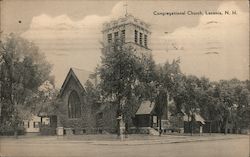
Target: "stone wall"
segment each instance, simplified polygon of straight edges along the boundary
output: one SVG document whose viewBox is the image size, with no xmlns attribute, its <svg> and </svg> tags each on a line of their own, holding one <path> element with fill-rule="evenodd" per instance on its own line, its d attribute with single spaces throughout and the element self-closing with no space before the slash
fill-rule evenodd
<svg viewBox="0 0 250 157">
<path fill-rule="evenodd" d="M 61 94 L 61 98 L 63 101 L 62 110 L 64 110 L 65 114 L 59 116 L 58 119 L 59 125 L 57 126 L 61 126 L 64 127 L 64 133 L 68 135 L 75 134 L 80 134 L 101 133 L 107 132 L 111 133 L 115 133 L 116 131 L 117 124 L 116 115 L 117 107 L 114 105 L 108 104 L 104 104 L 105 107 L 100 111 L 98 111 L 101 105 L 102 104 L 98 104 L 99 108 L 95 109 L 92 105 L 87 103 L 85 97 L 85 91 L 77 81 L 72 77 L 71 77 L 68 82 L 64 89 L 63 93 Z M 69 118 L 68 113 L 68 100 L 69 96 L 72 91 L 76 91 L 80 98 L 81 104 L 81 117 L 79 118 Z M 100 112 L 103 114 L 102 118 L 98 120 L 98 115 Z"/>
</svg>

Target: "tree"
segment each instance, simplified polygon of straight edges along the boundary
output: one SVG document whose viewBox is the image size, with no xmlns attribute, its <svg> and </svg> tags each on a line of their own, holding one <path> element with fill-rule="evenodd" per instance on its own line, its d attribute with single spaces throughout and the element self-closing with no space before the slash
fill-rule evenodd
<svg viewBox="0 0 250 157">
<path fill-rule="evenodd" d="M 138 103 L 137 99 L 141 94 L 139 86 L 141 85 L 141 80 L 143 72 L 143 68 L 142 59 L 144 58 L 139 58 L 136 54 L 135 50 L 131 47 L 125 46 L 121 40 L 116 40 L 115 42 L 103 47 L 101 61 L 102 65 L 98 69 L 98 73 L 100 77 L 100 87 L 102 91 L 102 96 L 106 99 L 103 101 L 108 101 L 112 103 L 117 110 L 117 116 L 122 115 L 124 120 L 128 125 L 132 121 L 131 117 L 135 109 L 135 104 Z"/>
<path fill-rule="evenodd" d="M 173 98 L 176 104 L 176 106 L 177 112 L 186 114 L 188 117 L 188 121 L 191 132 L 192 135 L 193 133 L 193 127 L 195 120 L 195 114 L 199 113 L 200 111 L 200 102 L 204 93 L 201 91 L 203 90 L 201 84 L 200 80 L 196 76 L 191 75 L 187 76 L 181 76 L 178 82 L 178 86 L 175 86 L 174 91 Z"/>
<path fill-rule="evenodd" d="M 147 57 L 144 56 L 142 63 L 143 69 L 143 74 L 142 72 L 139 79 L 140 81 L 140 85 L 136 87 L 140 88 L 140 89 L 136 92 L 142 94 L 139 96 L 143 99 L 146 99 L 152 102 L 154 102 L 157 94 L 158 79 L 157 72 L 157 67 L 153 59 L 152 54 L 151 54 Z"/>
<path fill-rule="evenodd" d="M 85 84 L 86 94 L 86 100 L 88 103 L 89 104 L 92 106 L 92 111 L 96 111 L 99 106 L 99 104 L 101 101 L 101 93 L 99 85 L 95 86 L 94 85 L 91 81 L 87 80 Z"/>
<path fill-rule="evenodd" d="M 54 114 L 54 102 L 56 102 L 58 98 L 57 97 L 59 93 L 59 92 L 55 87 L 50 81 L 46 80 L 42 85 L 38 87 L 38 89 L 35 94 L 35 95 L 32 100 L 29 100 L 33 103 L 32 104 L 28 106 L 30 109 L 31 113 L 34 113 L 40 116 L 41 115 L 46 114 L 46 115 L 50 114 Z M 27 109 L 27 106 L 25 106 L 26 107 Z"/>
<path fill-rule="evenodd" d="M 183 75 L 181 72 L 180 67 L 179 65 L 180 61 L 179 59 L 175 60 L 172 60 L 174 61 L 170 64 L 171 63 L 167 62 L 162 66 L 159 66 L 156 72 L 156 78 L 155 82 L 156 82 L 154 87 L 156 92 L 155 97 L 156 108 L 156 112 L 158 116 L 159 120 L 160 134 L 161 132 L 162 127 L 161 125 L 162 117 L 164 114 L 164 112 L 167 112 L 168 103 L 171 96 L 173 98 L 175 95 L 179 86 L 180 86 Z M 165 113 L 166 116 L 167 116 L 168 113 Z M 167 118 L 167 117 L 164 118 L 168 119 Z"/>
<path fill-rule="evenodd" d="M 250 114 L 249 116 L 250 110 L 250 104 L 249 106 L 250 98 L 250 93 L 248 89 L 244 88 L 240 91 L 238 99 L 238 103 L 236 111 L 237 112 L 236 116 L 237 120 L 237 129 L 238 127 L 241 128 L 248 128 L 250 124 Z"/>
<path fill-rule="evenodd" d="M 237 131 L 237 133 L 240 128 L 247 128 L 248 126 L 250 117 L 249 116 L 249 105 L 250 95 L 248 88 L 247 90 L 247 85 L 246 81 L 240 81 L 236 79 L 231 79 L 233 80 L 229 80 L 228 82 L 230 85 L 232 92 L 233 101 L 233 105 L 231 106 L 230 107 L 230 117 L 229 117 L 231 122 L 234 126 L 235 131 Z"/>
<path fill-rule="evenodd" d="M 217 131 L 220 132 L 224 129 L 224 134 L 228 132 L 227 128 L 229 121 L 236 131 L 237 131 L 239 127 L 242 127 L 245 123 L 244 119 L 246 120 L 248 119 L 245 113 L 246 113 L 248 107 L 249 101 L 249 91 L 248 91 L 246 82 L 237 80 L 238 79 L 233 79 L 231 80 L 222 80 L 218 82 L 211 82 L 209 87 L 208 90 L 204 90 L 205 94 L 203 99 L 201 107 L 201 111 L 204 117 L 209 120 L 213 123 L 217 125 L 218 127 Z"/>
<path fill-rule="evenodd" d="M 228 124 L 228 122 L 232 120 L 232 110 L 234 105 L 236 101 L 236 98 L 234 94 L 234 87 L 236 82 L 232 81 L 221 80 L 217 85 L 217 89 L 218 107 L 220 115 L 221 115 L 220 122 L 221 123 L 223 128 L 224 128 L 224 132 L 226 135 L 228 128 L 227 130 Z M 238 80 L 237 82 L 239 83 Z"/>
<path fill-rule="evenodd" d="M 8 125 L 16 128 L 21 120 L 20 115 L 21 110 L 18 109 L 28 108 L 33 105 L 32 99 L 37 96 L 38 91 L 38 87 L 42 85 L 46 80 L 51 80 L 52 83 L 53 81 L 50 75 L 51 69 L 51 65 L 46 61 L 45 57 L 34 44 L 20 37 L 13 34 L 11 34 L 2 38 L 0 44 L 0 101 L 2 105 L 1 108 L 1 125 Z"/>
</svg>

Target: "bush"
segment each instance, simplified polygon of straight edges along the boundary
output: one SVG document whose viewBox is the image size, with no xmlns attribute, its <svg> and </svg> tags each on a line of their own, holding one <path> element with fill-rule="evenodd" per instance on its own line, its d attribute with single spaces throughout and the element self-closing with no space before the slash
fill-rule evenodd
<svg viewBox="0 0 250 157">
<path fill-rule="evenodd" d="M 17 129 L 18 136 L 19 135 L 25 135 L 26 133 L 26 131 L 24 127 L 23 126 L 19 126 Z"/>
<path fill-rule="evenodd" d="M 13 126 L 7 125 L 3 125 L 1 126 L 0 127 L 0 135 L 3 136 L 11 136 L 15 135 L 15 130 Z M 24 135 L 25 133 L 25 128 L 22 126 L 18 126 L 16 132 L 17 130 L 17 134 L 20 135 Z"/>
<path fill-rule="evenodd" d="M 56 128 L 48 126 L 44 125 L 46 126 L 40 126 L 40 131 L 41 135 L 56 135 Z"/>
<path fill-rule="evenodd" d="M 0 127 L 0 135 L 7 136 L 9 136 L 14 135 L 14 131 L 13 127 L 7 125 L 3 125 L 1 126 Z"/>
</svg>

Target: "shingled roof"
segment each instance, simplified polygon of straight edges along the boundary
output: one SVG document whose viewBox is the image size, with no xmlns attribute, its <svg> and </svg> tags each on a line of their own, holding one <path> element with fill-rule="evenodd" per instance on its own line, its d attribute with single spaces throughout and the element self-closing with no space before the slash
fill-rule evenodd
<svg viewBox="0 0 250 157">
<path fill-rule="evenodd" d="M 142 102 L 138 110 L 137 109 L 136 115 L 140 115 L 151 114 L 153 111 L 155 107 L 155 103 L 149 101 L 145 101 L 143 102 Z"/>
<path fill-rule="evenodd" d="M 200 122 L 203 124 L 205 124 L 205 121 L 203 117 L 201 117 L 201 115 L 196 113 L 194 114 L 195 120 L 195 121 Z M 191 117 L 190 116 L 188 120 L 188 116 L 185 114 L 183 118 L 184 121 L 191 121 Z"/>
<path fill-rule="evenodd" d="M 71 68 L 74 73 L 80 82 L 83 87 L 84 87 L 85 84 L 87 80 L 92 80 L 89 78 L 92 73 L 92 72 L 84 70 L 84 69 Z"/>
</svg>

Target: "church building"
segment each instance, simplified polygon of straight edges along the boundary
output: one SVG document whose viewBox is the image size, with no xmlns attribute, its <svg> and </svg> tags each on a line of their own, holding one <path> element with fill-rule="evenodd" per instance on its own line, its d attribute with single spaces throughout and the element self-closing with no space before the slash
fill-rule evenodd
<svg viewBox="0 0 250 157">
<path fill-rule="evenodd" d="M 61 88 L 60 97 L 63 102 L 63 108 L 67 111 L 64 116 L 59 117 L 60 126 L 64 128 L 64 134 L 103 133 L 107 132 L 112 133 L 117 132 L 117 108 L 114 107 L 106 104 L 97 104 L 98 108 L 91 106 L 86 100 L 86 93 L 85 84 L 87 80 L 91 81 L 94 84 L 96 84 L 97 80 L 90 79 L 91 72 L 86 71 L 81 69 L 71 68 L 69 71 Z M 138 57 L 143 55 L 147 56 L 151 53 L 150 46 L 150 37 L 151 33 L 149 24 L 146 23 L 139 19 L 138 19 L 131 15 L 126 15 L 116 20 L 114 20 L 103 24 L 103 40 L 104 46 L 114 42 L 117 38 L 121 39 L 125 46 L 129 46 L 136 50 Z M 138 109 L 135 113 L 136 121 L 134 128 L 143 127 L 150 128 L 157 127 L 157 118 L 154 111 L 155 105 L 149 102 L 144 102 L 141 104 L 137 105 Z"/>
</svg>

